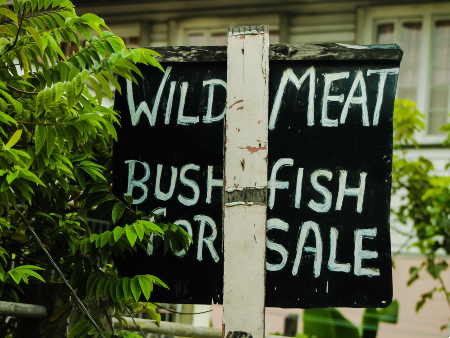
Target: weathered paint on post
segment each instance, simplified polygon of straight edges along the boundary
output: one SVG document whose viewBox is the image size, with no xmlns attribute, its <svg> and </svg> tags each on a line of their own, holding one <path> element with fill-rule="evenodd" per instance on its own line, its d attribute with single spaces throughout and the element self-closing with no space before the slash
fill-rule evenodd
<svg viewBox="0 0 450 338">
<path fill-rule="evenodd" d="M 267 202 L 268 109 L 269 35 L 267 26 L 230 27 L 228 36 L 227 103 L 225 135 L 224 214 L 224 281 L 223 302 L 224 306 L 223 323 L 223 337 L 227 337 L 230 332 L 246 332 L 254 338 L 264 338 L 265 270 L 265 249 Z"/>
</svg>

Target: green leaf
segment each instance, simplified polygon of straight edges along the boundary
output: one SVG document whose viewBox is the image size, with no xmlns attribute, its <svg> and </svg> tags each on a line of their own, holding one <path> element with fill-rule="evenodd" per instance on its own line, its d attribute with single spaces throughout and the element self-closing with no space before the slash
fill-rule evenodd
<svg viewBox="0 0 450 338">
<path fill-rule="evenodd" d="M 116 285 L 116 297 L 118 302 L 122 302 L 123 301 L 125 296 L 124 297 L 123 284 L 123 280 L 118 280 L 117 284 Z"/>
<path fill-rule="evenodd" d="M 131 295 L 131 279 L 127 277 L 124 277 L 123 282 L 123 290 L 125 299 L 129 299 L 129 298 Z"/>
<path fill-rule="evenodd" d="M 50 157 L 50 155 L 51 155 L 55 145 L 56 131 L 54 127 L 49 125 L 48 124 L 46 129 L 47 135 L 47 156 Z"/>
<path fill-rule="evenodd" d="M 24 28 L 31 34 L 35 41 L 37 46 L 38 46 L 40 51 L 41 51 L 41 57 L 44 53 L 43 43 L 39 33 L 36 29 L 31 26 L 28 26 Z"/>
<path fill-rule="evenodd" d="M 109 291 L 110 297 L 114 300 L 112 301 L 117 302 L 116 292 L 116 288 L 117 280 L 113 280 L 110 284 L 110 293 Z"/>
<path fill-rule="evenodd" d="M 105 231 L 101 236 L 101 246 L 102 248 L 109 242 L 110 232 L 111 231 Z"/>
<path fill-rule="evenodd" d="M 8 275 L 13 279 L 16 284 L 19 284 L 21 279 L 21 276 L 19 272 L 13 270 L 9 270 L 11 271 L 8 271 L 7 275 Z"/>
<path fill-rule="evenodd" d="M 100 24 L 104 26 L 107 26 L 104 24 L 104 20 L 97 16 L 97 15 L 89 13 L 88 13 L 81 15 L 81 18 L 91 22 L 95 22 Z"/>
<path fill-rule="evenodd" d="M 0 33 L 5 34 L 12 35 L 10 36 L 15 36 L 15 35 L 9 28 L 5 27 L 0 27 Z"/>
<path fill-rule="evenodd" d="M 72 300 L 70 300 L 67 302 L 57 310 L 53 313 L 53 314 L 49 319 L 50 321 L 54 321 L 61 317 L 66 311 L 68 311 L 72 304 Z"/>
<path fill-rule="evenodd" d="M 142 240 L 144 236 L 144 229 L 142 223 L 139 222 L 141 221 L 138 221 L 134 223 L 133 226 L 140 241 L 142 241 Z"/>
<path fill-rule="evenodd" d="M 65 238 L 67 242 L 68 243 L 72 253 L 74 255 L 77 249 L 75 245 L 74 241 L 69 234 L 63 233 L 63 235 Z"/>
<path fill-rule="evenodd" d="M 101 74 L 107 78 L 114 86 L 119 92 L 121 95 L 121 87 L 115 77 L 111 74 L 110 73 L 103 70 L 102 72 L 101 70 Z"/>
<path fill-rule="evenodd" d="M 105 298 L 109 298 L 110 294 L 110 285 L 112 281 L 111 279 L 108 279 L 105 284 L 104 287 L 103 293 Z"/>
<path fill-rule="evenodd" d="M 126 236 L 131 246 L 134 246 L 135 241 L 136 243 L 137 236 L 136 232 L 133 226 L 131 225 L 127 225 L 125 228 Z"/>
<path fill-rule="evenodd" d="M 357 328 L 340 313 L 337 309 L 332 308 L 330 309 L 305 309 L 303 319 L 304 333 L 310 336 L 326 337 L 335 338 L 339 337 L 354 338 L 359 338 L 359 332 Z"/>
<path fill-rule="evenodd" d="M 364 311 L 363 317 L 362 328 L 362 338 L 376 338 L 379 325 L 379 319 L 376 308 L 366 308 Z"/>
<path fill-rule="evenodd" d="M 101 258 L 102 264 L 104 264 L 108 258 L 110 254 L 110 249 L 109 245 L 104 246 L 106 247 L 101 248 Z"/>
<path fill-rule="evenodd" d="M 10 10 L 2 7 L 0 7 L 0 15 L 2 16 L 6 16 L 18 25 L 18 19 L 15 13 Z"/>
<path fill-rule="evenodd" d="M 123 195 L 126 201 L 130 207 L 132 206 L 133 202 L 133 197 L 129 195 L 123 194 L 125 195 Z"/>
<path fill-rule="evenodd" d="M 72 329 L 68 336 L 68 338 L 76 338 L 78 335 L 83 329 L 86 325 L 90 325 L 89 324 L 86 320 L 83 319 L 75 324 Z"/>
<path fill-rule="evenodd" d="M 88 79 L 91 84 L 92 88 L 93 88 L 97 98 L 98 104 L 101 104 L 102 102 L 102 89 L 98 83 L 94 78 L 90 77 Z"/>
<path fill-rule="evenodd" d="M 20 129 L 16 131 L 6 145 L 6 147 L 10 148 L 14 146 L 20 139 L 21 135 L 23 131 L 24 130 Z"/>
<path fill-rule="evenodd" d="M 126 338 L 140 338 L 142 337 L 138 334 L 133 332 L 123 332 L 123 337 Z"/>
<path fill-rule="evenodd" d="M 70 279 L 70 284 L 73 288 L 83 273 L 83 268 L 81 263 L 76 263 Z"/>
<path fill-rule="evenodd" d="M 45 144 L 46 134 L 46 130 L 44 125 L 37 124 L 35 128 L 35 154 L 38 154 L 44 145 Z"/>
<path fill-rule="evenodd" d="M 161 286 L 167 289 L 170 289 L 162 280 L 155 276 L 151 275 L 149 275 L 152 280 L 153 280 L 154 284 Z"/>
<path fill-rule="evenodd" d="M 398 322 L 399 307 L 399 303 L 397 300 L 393 300 L 391 304 L 387 307 L 383 309 L 378 309 L 377 311 L 381 322 L 389 323 L 393 324 L 397 324 Z"/>
<path fill-rule="evenodd" d="M 147 301 L 148 301 L 149 298 L 151 293 L 151 285 L 149 280 L 144 276 L 138 276 L 139 283 L 141 287 L 142 291 L 143 294 Z"/>
<path fill-rule="evenodd" d="M 91 273 L 87 281 L 86 286 L 86 291 L 89 292 L 92 288 L 92 286 L 97 277 L 97 275 L 96 275 L 92 273 Z"/>
<path fill-rule="evenodd" d="M 120 238 L 122 235 L 124 231 L 125 230 L 121 227 L 116 227 L 115 229 L 114 227 L 113 233 L 114 237 L 114 241 L 117 242 Z"/>
<path fill-rule="evenodd" d="M 141 290 L 139 280 L 137 277 L 134 277 L 131 281 L 131 290 L 134 298 L 136 302 L 138 302 L 141 294 Z"/>
<path fill-rule="evenodd" d="M 99 299 L 99 298 L 102 294 L 104 290 L 104 287 L 106 283 L 107 279 L 106 277 L 102 277 L 100 281 L 98 282 L 97 287 L 96 294 L 96 298 Z"/>
<path fill-rule="evenodd" d="M 141 54 L 139 50 L 137 49 L 133 49 L 131 50 L 134 63 L 140 62 L 139 61 L 141 58 Z"/>
<path fill-rule="evenodd" d="M 112 211 L 112 219 L 114 224 L 118 221 L 124 212 L 126 208 L 126 206 L 123 202 L 120 202 L 116 203 Z"/>
<path fill-rule="evenodd" d="M 14 120 L 16 119 L 14 119 L 8 115 L 0 111 L 0 121 L 7 123 L 9 126 L 9 122 L 10 122 L 16 125 L 16 126 L 18 125 L 16 121 Z"/>
<path fill-rule="evenodd" d="M 97 288 L 98 283 L 99 283 L 102 278 L 103 277 L 98 276 L 94 281 L 92 284 L 91 289 L 90 287 L 89 293 L 90 299 L 94 299 L 96 294 Z"/>
<path fill-rule="evenodd" d="M 105 92 L 110 101 L 111 99 L 112 101 L 112 92 L 109 84 L 107 80 L 100 74 L 99 73 L 96 77 L 101 86 Z"/>
<path fill-rule="evenodd" d="M 80 246 L 82 253 L 87 253 L 89 251 L 91 243 L 90 242 L 89 238 L 84 238 L 86 239 L 83 239 Z"/>
</svg>

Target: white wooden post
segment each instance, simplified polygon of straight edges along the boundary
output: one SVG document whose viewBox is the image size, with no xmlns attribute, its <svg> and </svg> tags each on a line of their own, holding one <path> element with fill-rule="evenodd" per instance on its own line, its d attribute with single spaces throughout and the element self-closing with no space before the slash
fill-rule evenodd
<svg viewBox="0 0 450 338">
<path fill-rule="evenodd" d="M 250 335 L 254 338 L 263 338 L 265 327 L 264 317 L 265 309 L 265 250 L 267 202 L 268 108 L 269 40 L 268 26 L 229 27 L 227 59 L 227 103 L 225 135 L 224 212 L 224 245 L 223 336 L 229 338 Z"/>
</svg>

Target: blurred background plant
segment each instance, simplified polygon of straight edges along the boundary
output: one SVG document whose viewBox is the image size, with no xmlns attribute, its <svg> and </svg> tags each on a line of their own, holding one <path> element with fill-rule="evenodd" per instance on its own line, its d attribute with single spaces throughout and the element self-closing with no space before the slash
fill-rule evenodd
<svg viewBox="0 0 450 338">
<path fill-rule="evenodd" d="M 67 0 L 13 0 L 13 11 L 0 0 L 0 270 L 0 296 L 3 301 L 20 302 L 35 291 L 29 280 L 64 283 L 71 299 L 51 315 L 48 324 L 57 325 L 66 321 L 72 312 L 76 312 L 76 321 L 68 337 L 114 336 L 110 317 L 110 326 L 104 328 L 98 320 L 98 313 L 88 313 L 83 302 L 86 297 L 103 300 L 115 309 L 115 316 L 122 325 L 121 314 L 148 312 L 159 324 L 161 317 L 156 311 L 157 303 L 148 302 L 154 287 L 168 287 L 157 276 L 141 275 L 130 278 L 120 276 L 113 264 L 107 264 L 112 256 L 123 256 L 125 251 L 135 252 L 141 247 L 143 251 L 151 244 L 150 235 L 163 238 L 165 253 L 170 246 L 174 252 L 187 247 L 192 239 L 182 228 L 170 223 L 150 222 L 146 214 L 132 208 L 133 198 L 129 196 L 115 196 L 111 191 L 112 171 L 112 142 L 117 139 L 115 125 L 119 125 L 118 114 L 113 108 L 102 106 L 104 98 L 112 99 L 112 89 L 121 90 L 115 76 L 120 76 L 137 83 L 135 76 L 142 76 L 135 62 L 162 68 L 152 56 L 157 54 L 148 49 L 127 49 L 122 39 L 110 32 L 104 20 L 93 14 L 76 15 L 73 4 Z M 92 210 L 104 215 L 109 222 L 117 224 L 114 230 L 93 234 L 86 220 L 87 213 Z M 15 319 L 0 316 L 0 337 L 9 337 L 16 332 Z M 60 48 L 63 43 L 76 45 L 76 51 L 67 58 Z M 122 332 L 123 327 L 115 332 L 129 338 L 136 333 Z M 80 43 L 80 35 L 86 38 L 84 45 Z M 88 82 L 94 95 L 87 89 Z M 139 302 L 144 297 L 147 302 Z"/>
</svg>

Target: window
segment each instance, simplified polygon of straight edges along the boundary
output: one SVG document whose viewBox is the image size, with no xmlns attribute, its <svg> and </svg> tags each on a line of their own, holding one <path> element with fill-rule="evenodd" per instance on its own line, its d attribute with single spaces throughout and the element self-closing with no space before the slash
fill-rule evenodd
<svg viewBox="0 0 450 338">
<path fill-rule="evenodd" d="M 127 48 L 136 48 L 140 47 L 140 37 L 125 37 L 127 38 L 122 38 Z"/>
<path fill-rule="evenodd" d="M 445 124 L 449 122 L 450 102 L 448 98 L 450 94 L 450 3 L 433 3 L 435 4 L 410 5 L 359 8 L 358 13 L 358 24 L 360 28 L 357 32 L 357 44 L 399 44 L 404 53 L 400 68 L 397 90 L 397 99 L 408 99 L 416 102 L 418 108 L 425 116 L 426 130 L 419 137 L 418 141 L 422 143 L 441 143 L 444 136 L 440 129 Z"/>
<path fill-rule="evenodd" d="M 428 130 L 429 133 L 438 133 L 441 126 L 447 122 L 447 114 L 449 111 L 449 100 L 448 100 L 450 85 L 450 20 L 444 20 L 440 21 L 436 21 L 434 27 L 431 73 L 429 117 Z"/>
<path fill-rule="evenodd" d="M 401 27 L 400 38 L 398 42 L 404 53 L 397 88 L 397 97 L 401 99 L 406 99 L 417 102 L 417 89 L 419 74 L 420 48 L 420 42 L 422 26 L 421 23 L 407 22 L 402 22 Z M 390 44 L 395 43 L 394 30 L 395 25 L 392 23 L 386 23 L 377 25 L 377 29 L 376 44 Z"/>
</svg>

